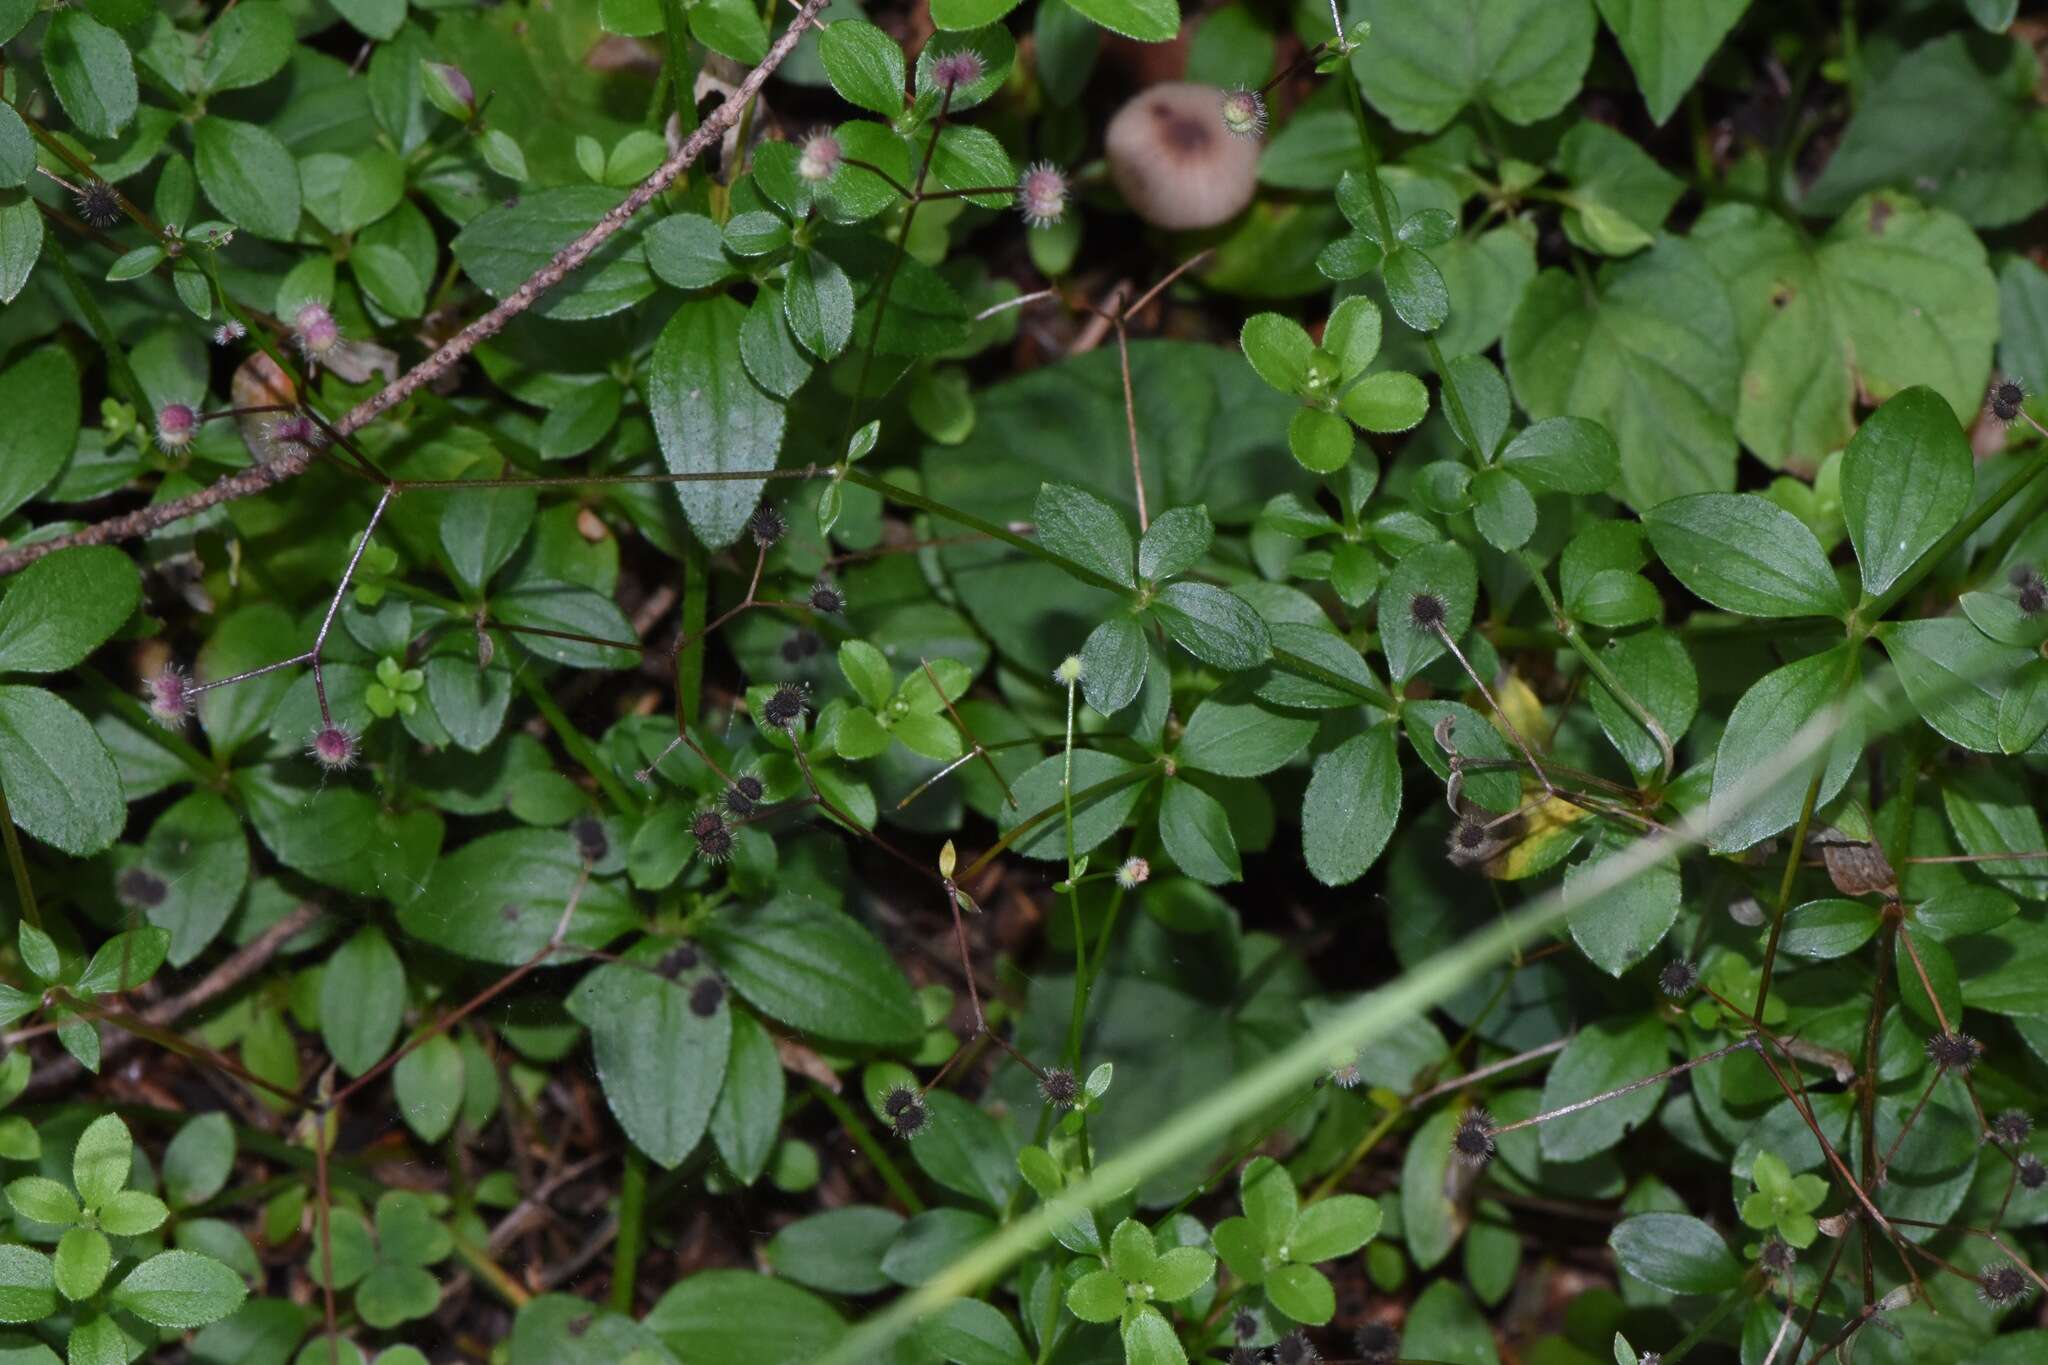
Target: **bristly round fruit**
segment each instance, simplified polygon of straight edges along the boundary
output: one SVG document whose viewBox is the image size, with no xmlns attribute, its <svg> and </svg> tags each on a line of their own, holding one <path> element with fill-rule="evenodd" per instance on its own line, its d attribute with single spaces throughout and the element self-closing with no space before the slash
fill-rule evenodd
<svg viewBox="0 0 2048 1365">
<path fill-rule="evenodd" d="M 246 327 L 240 322 L 232 319 L 217 327 L 213 334 L 213 341 L 216 346 L 224 346 L 247 336 Z"/>
<path fill-rule="evenodd" d="M 1259 1332 L 1260 1321 L 1257 1315 L 1248 1309 L 1240 1307 L 1232 1317 L 1232 1334 L 1240 1342 L 1248 1341 Z"/>
<path fill-rule="evenodd" d="M 1131 890 L 1143 884 L 1149 879 L 1151 871 L 1149 863 L 1145 858 L 1133 856 L 1124 860 L 1115 873 L 1115 879 L 1119 887 L 1125 890 Z"/>
<path fill-rule="evenodd" d="M 603 822 L 593 815 L 585 814 L 572 821 L 569 830 L 578 847 L 579 855 L 588 861 L 595 862 L 602 860 L 609 852 L 609 841 Z"/>
<path fill-rule="evenodd" d="M 825 614 L 838 614 L 844 610 L 846 602 L 843 592 L 831 583 L 820 581 L 814 585 L 809 594 L 809 602 L 812 609 Z"/>
<path fill-rule="evenodd" d="M 1926 1054 L 1933 1063 L 1943 1070 L 1966 1071 L 1975 1063 L 1981 1052 L 1981 1045 L 1971 1037 L 1956 1030 L 1951 1029 L 1929 1037 L 1925 1045 Z"/>
<path fill-rule="evenodd" d="M 2017 1265 L 2010 1262 L 2001 1262 L 1986 1267 L 1978 1276 L 1978 1294 L 1984 1303 L 1997 1307 L 2005 1307 L 2019 1302 L 2030 1296 L 2030 1282 L 2025 1272 Z"/>
<path fill-rule="evenodd" d="M 189 446 L 196 435 L 198 416 L 192 406 L 182 403 L 168 403 L 158 410 L 155 427 L 155 443 L 166 452 L 179 453 Z"/>
<path fill-rule="evenodd" d="M 121 874 L 116 883 L 117 896 L 125 904 L 146 910 L 160 907 L 168 897 L 169 886 L 161 877 L 142 867 L 130 867 Z"/>
<path fill-rule="evenodd" d="M 1421 629 L 1431 631 L 1442 629 L 1447 619 L 1447 608 L 1442 598 L 1432 593 L 1416 593 L 1411 598 L 1408 605 L 1409 616 L 1412 624 Z"/>
<path fill-rule="evenodd" d="M 123 212 L 119 197 L 111 185 L 99 180 L 89 180 L 74 192 L 74 203 L 79 217 L 95 228 L 104 229 L 112 227 L 122 219 Z"/>
<path fill-rule="evenodd" d="M 1475 1168 L 1485 1165 L 1495 1154 L 1494 1124 L 1489 1112 L 1480 1108 L 1474 1108 L 1467 1111 L 1454 1132 L 1452 1140 L 1453 1155 L 1463 1164 Z"/>
<path fill-rule="evenodd" d="M 780 511 L 772 505 L 764 502 L 755 509 L 748 522 L 748 531 L 757 546 L 763 549 L 770 548 L 782 539 L 788 529 L 787 523 Z"/>
<path fill-rule="evenodd" d="M 706 976 L 695 983 L 690 992 L 689 1005 L 692 1014 L 700 1018 L 708 1018 L 715 1015 L 725 998 L 725 985 L 717 976 Z"/>
<path fill-rule="evenodd" d="M 962 87 L 971 86 L 980 81 L 986 73 L 986 65 L 980 54 L 970 46 L 940 55 L 932 64 L 930 72 L 933 84 L 942 90 L 955 91 Z"/>
<path fill-rule="evenodd" d="M 352 766 L 357 756 L 358 746 L 356 737 L 348 728 L 330 723 L 316 731 L 308 747 L 307 753 L 328 771 L 342 771 Z"/>
<path fill-rule="evenodd" d="M 1226 130 L 1238 137 L 1255 138 L 1263 134 L 1267 125 L 1267 111 L 1264 97 L 1259 91 L 1244 87 L 1239 87 L 1225 93 L 1221 102 L 1221 117 Z"/>
<path fill-rule="evenodd" d="M 920 1091 L 908 1085 L 896 1084 L 885 1093 L 882 1103 L 882 1110 L 896 1136 L 908 1140 L 920 1135 L 929 1126 L 930 1112 Z"/>
<path fill-rule="evenodd" d="M 1066 210 L 1070 189 L 1068 178 L 1064 172 L 1050 162 L 1041 161 L 1028 166 L 1019 181 L 1018 207 L 1028 226 L 1035 228 L 1046 228 L 1061 222 Z"/>
<path fill-rule="evenodd" d="M 802 143 L 796 169 L 799 177 L 809 183 L 817 185 L 830 181 L 837 173 L 844 161 L 843 147 L 836 135 L 828 130 L 819 130 L 806 137 Z"/>
<path fill-rule="evenodd" d="M 1392 1365 L 1400 1356 L 1400 1334 L 1392 1325 L 1384 1322 L 1370 1322 L 1358 1328 L 1353 1341 L 1363 1365 Z"/>
<path fill-rule="evenodd" d="M 1081 1095 L 1081 1087 L 1074 1073 L 1064 1068 L 1054 1067 L 1047 1069 L 1040 1078 L 1040 1090 L 1047 1104 L 1057 1110 L 1072 1109 Z"/>
<path fill-rule="evenodd" d="M 174 727 L 182 724 L 190 715 L 193 709 L 194 695 L 189 676 L 176 666 L 167 666 L 146 681 L 145 696 L 152 718 L 162 725 Z"/>
<path fill-rule="evenodd" d="M 803 685 L 795 683 L 784 683 L 777 686 L 764 703 L 761 710 L 761 719 L 771 728 L 790 731 L 803 719 L 807 704 L 807 695 Z"/>
<path fill-rule="evenodd" d="M 324 433 L 311 418 L 301 414 L 293 414 L 278 419 L 270 424 L 267 430 L 268 439 L 275 446 L 293 453 L 308 453 L 318 450 L 324 443 Z"/>
<path fill-rule="evenodd" d="M 724 793 L 722 799 L 727 812 L 736 817 L 745 817 L 753 813 L 762 799 L 764 788 L 760 778 L 747 774 L 738 777 Z"/>
<path fill-rule="evenodd" d="M 1278 1341 L 1272 1349 L 1271 1359 L 1278 1365 L 1319 1365 L 1322 1357 L 1304 1329 L 1297 1328 Z"/>
<path fill-rule="evenodd" d="M 2016 591 L 2018 608 L 2029 617 L 2040 615 L 2048 606 L 2048 583 L 2031 565 L 2018 565 L 2011 571 L 2010 580 Z"/>
<path fill-rule="evenodd" d="M 693 817 L 691 831 L 699 852 L 708 861 L 716 864 L 724 861 L 732 854 L 734 839 L 731 831 L 717 810 L 704 810 Z"/>
<path fill-rule="evenodd" d="M 1781 1277 L 1791 1272 L 1797 1261 L 1797 1251 L 1780 1237 L 1773 1236 L 1766 1239 L 1760 1250 L 1759 1263 L 1767 1273 Z"/>
<path fill-rule="evenodd" d="M 2027 395 L 2025 387 L 2014 379 L 2004 379 L 1992 386 L 1987 393 L 1986 406 L 1993 418 L 2002 424 L 2009 425 L 2021 415 Z"/>
<path fill-rule="evenodd" d="M 1667 996 L 1677 999 L 1690 994 L 1697 984 L 1699 977 L 1697 965 L 1687 959 L 1674 959 L 1663 967 L 1659 975 L 1659 987 Z"/>
<path fill-rule="evenodd" d="M 2020 1185 L 2029 1191 L 2038 1191 L 2048 1184 L 2048 1167 L 2037 1157 L 2030 1153 L 2021 1156 L 2017 1163 L 2017 1174 Z"/>
<path fill-rule="evenodd" d="M 2009 1109 L 1997 1115 L 1988 1125 L 1992 1139 L 2002 1145 L 2017 1146 L 2025 1143 L 2032 1134 L 2033 1121 L 2030 1115 L 2019 1109 Z"/>
</svg>

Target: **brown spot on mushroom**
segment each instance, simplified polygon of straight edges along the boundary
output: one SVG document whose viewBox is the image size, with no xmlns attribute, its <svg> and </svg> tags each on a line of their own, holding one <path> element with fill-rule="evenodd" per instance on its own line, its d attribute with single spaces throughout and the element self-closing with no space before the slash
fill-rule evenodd
<svg viewBox="0 0 2048 1365">
<path fill-rule="evenodd" d="M 1260 145 L 1256 138 L 1229 136 L 1221 118 L 1223 92 L 1213 86 L 1169 81 L 1146 89 L 1123 106 L 1107 126 L 1105 151 L 1113 180 L 1134 213 L 1155 226 L 1175 230 L 1206 229 L 1230 220 L 1245 208 L 1253 196 Z"/>
</svg>

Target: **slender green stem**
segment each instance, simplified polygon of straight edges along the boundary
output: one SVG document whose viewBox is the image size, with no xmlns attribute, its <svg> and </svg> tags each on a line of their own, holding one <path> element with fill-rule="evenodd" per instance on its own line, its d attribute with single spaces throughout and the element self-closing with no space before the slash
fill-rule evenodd
<svg viewBox="0 0 2048 1365">
<path fill-rule="evenodd" d="M 1751 1269 L 1740 1286 L 1727 1292 L 1713 1310 L 1674 1346 L 1662 1354 L 1662 1360 L 1668 1365 L 1673 1365 L 1717 1328 L 1723 1320 L 1754 1297 L 1756 1286 L 1756 1271 Z"/>
<path fill-rule="evenodd" d="M 117 336 L 100 310 L 91 291 L 86 288 L 58 237 L 47 233 L 44 254 L 55 261 L 75 304 L 98 343 L 108 363 L 108 383 L 138 414 L 146 426 L 152 415 L 152 408 L 144 391 Z"/>
<path fill-rule="evenodd" d="M 1772 980 L 1774 963 L 1807 835 L 1827 767 L 1825 754 L 1816 759 L 1815 771 L 1807 787 L 1798 820 L 1794 828 L 1766 945 L 1753 1020 L 1758 1027 L 1762 1027 Z"/>
<path fill-rule="evenodd" d="M 1078 1072 L 1080 1043 L 1086 1006 L 1087 959 L 1078 890 L 1074 883 L 1077 876 L 1072 791 L 1072 761 L 1078 679 L 1078 674 L 1067 682 L 1066 740 L 1063 755 L 1062 800 L 1067 873 L 1067 898 L 1074 928 L 1075 978 L 1066 1057 L 1067 1065 Z"/>
<path fill-rule="evenodd" d="M 26 861 L 6 797 L 4 775 L 0 775 L 0 836 L 4 836 L 7 857 L 17 890 L 21 918 L 40 930 L 42 922 Z"/>
<path fill-rule="evenodd" d="M 810 1084 L 818 1099 L 833 1115 L 854 1145 L 873 1165 L 878 1175 L 903 1206 L 913 1215 L 925 1212 L 925 1206 L 884 1146 L 850 1104 L 840 1095 L 814 1081 Z"/>
<path fill-rule="evenodd" d="M 707 555 L 693 532 L 685 532 L 680 639 L 687 642 L 676 658 L 675 689 L 676 720 L 679 728 L 686 728 L 696 720 L 700 701 L 705 651 L 703 636 L 708 611 L 709 564 Z"/>
<path fill-rule="evenodd" d="M 602 757 L 576 727 L 569 721 L 543 683 L 530 671 L 520 671 L 517 676 L 522 689 L 548 723 L 565 749 L 591 776 L 620 814 L 637 811 L 642 803 L 611 770 Z"/>
<path fill-rule="evenodd" d="M 1859 607 L 1855 617 L 1866 627 L 1873 625 L 1993 516 L 2048 468 L 2048 445 L 2036 452 L 1997 489 L 1945 535 L 1884 593 Z"/>
<path fill-rule="evenodd" d="M 638 1147 L 629 1142 L 625 1150 L 618 1206 L 618 1226 L 611 1282 L 610 1303 L 615 1312 L 633 1314 L 637 1265 L 642 1249 L 647 1189 L 647 1162 Z"/>
<path fill-rule="evenodd" d="M 1661 759 L 1660 785 L 1669 780 L 1675 767 L 1675 752 L 1671 741 L 1660 722 L 1620 681 L 1608 666 L 1588 644 L 1550 587 L 1542 565 L 1524 551 L 1520 557 L 1546 606 L 1559 627 L 1559 634 L 1609 692 L 1651 736 L 1659 748 Z"/>
</svg>

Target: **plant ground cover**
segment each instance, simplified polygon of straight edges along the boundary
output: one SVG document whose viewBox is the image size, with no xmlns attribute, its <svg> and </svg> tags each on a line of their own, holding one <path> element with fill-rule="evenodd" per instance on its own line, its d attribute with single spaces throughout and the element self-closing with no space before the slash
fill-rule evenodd
<svg viewBox="0 0 2048 1365">
<path fill-rule="evenodd" d="M 2048 388 L 2048 26 L 2007 0 L 1781 5 L 1631 0 L 861 1 L 0 0 L 0 977 L 0 1359 L 15 1363 L 977 1365 L 2018 1362 L 2047 1358 L 2048 1084 L 2048 433 L 2035 395 Z"/>
</svg>

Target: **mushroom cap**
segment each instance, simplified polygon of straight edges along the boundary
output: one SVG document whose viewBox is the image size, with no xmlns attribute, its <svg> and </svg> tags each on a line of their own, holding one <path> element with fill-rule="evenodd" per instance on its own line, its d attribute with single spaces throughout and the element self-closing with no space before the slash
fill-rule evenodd
<svg viewBox="0 0 2048 1365">
<path fill-rule="evenodd" d="M 1154 226 L 1176 230 L 1208 228 L 1234 217 L 1250 202 L 1255 188 L 1259 140 L 1234 135 L 1225 127 L 1221 113 L 1225 91 L 1210 85 L 1168 81 L 1148 88 L 1129 100 L 1110 121 L 1106 134 L 1106 154 L 1113 180 L 1134 212 Z"/>
</svg>

